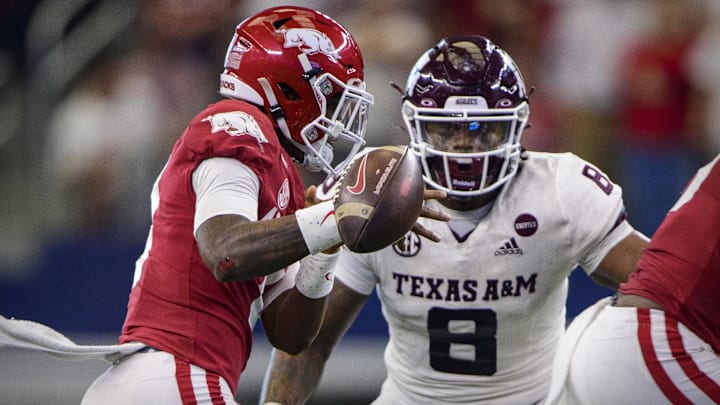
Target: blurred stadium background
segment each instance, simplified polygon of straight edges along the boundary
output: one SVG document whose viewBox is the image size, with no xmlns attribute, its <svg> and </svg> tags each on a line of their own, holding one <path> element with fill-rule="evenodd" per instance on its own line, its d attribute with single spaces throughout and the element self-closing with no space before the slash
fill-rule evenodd
<svg viewBox="0 0 720 405">
<path fill-rule="evenodd" d="M 558 0 L 450 1 L 374 0 L 330 1 L 194 0 L 3 0 L 0 7 L 0 315 L 43 322 L 82 344 L 114 343 L 122 323 L 135 261 L 143 247 L 149 220 L 149 190 L 172 145 L 194 113 L 216 98 L 217 78 L 233 28 L 244 17 L 272 5 L 287 3 L 317 8 L 344 24 L 357 39 L 365 56 L 368 88 L 377 96 L 367 140 L 372 145 L 407 142 L 400 126 L 399 95 L 388 83 L 404 84 L 405 76 L 418 55 L 444 35 L 467 33 L 486 35 L 512 54 L 533 91 L 531 98 L 531 128 L 525 132 L 523 145 L 534 150 L 571 151 L 597 164 L 624 188 L 631 222 L 650 236 L 695 168 L 720 151 L 720 0 L 602 0 L 571 2 Z M 372 299 L 331 360 L 314 403 L 367 403 L 377 392 L 384 377 L 382 353 L 386 331 L 377 300 Z M 104 362 L 69 362 L 35 354 L 0 351 L 0 404 L 77 404 L 85 389 L 106 366 Z M 256 402 L 270 348 L 259 330 L 255 350 L 238 390 L 244 404 Z M 609 291 L 593 285 L 580 270 L 572 275 L 568 319 Z"/>
</svg>

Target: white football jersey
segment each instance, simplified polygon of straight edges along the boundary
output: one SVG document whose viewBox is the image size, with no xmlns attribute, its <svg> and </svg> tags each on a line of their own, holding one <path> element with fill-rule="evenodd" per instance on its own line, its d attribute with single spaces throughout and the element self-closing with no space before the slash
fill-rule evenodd
<svg viewBox="0 0 720 405">
<path fill-rule="evenodd" d="M 404 237 L 405 248 L 397 244 L 370 254 L 354 254 L 343 248 L 335 276 L 350 288 L 369 296 L 376 287 L 389 328 L 390 339 L 384 353 L 388 375 L 376 404 L 473 403 L 488 401 L 494 404 L 532 404 L 543 400 L 549 388 L 553 355 L 566 322 L 565 308 L 569 274 L 579 264 L 588 273 L 592 272 L 610 249 L 633 230 L 625 220 L 621 189 L 595 167 L 574 155 L 528 152 L 520 171 L 499 195 L 490 211 L 463 241 L 458 241 L 446 223 L 422 219 L 423 224 L 443 236 L 441 243 L 434 243 L 410 233 Z"/>
</svg>

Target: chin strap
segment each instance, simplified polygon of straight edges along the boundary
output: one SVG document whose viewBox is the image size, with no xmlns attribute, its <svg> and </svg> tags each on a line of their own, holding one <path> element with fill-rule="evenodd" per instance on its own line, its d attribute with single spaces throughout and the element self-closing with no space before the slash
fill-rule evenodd
<svg viewBox="0 0 720 405">
<path fill-rule="evenodd" d="M 300 150 L 304 151 L 304 147 L 302 147 L 292 140 L 285 116 L 284 112 L 278 103 L 271 86 L 269 82 L 265 77 L 262 77 L 257 79 L 264 92 L 269 105 L 270 112 L 284 136 L 300 147 Z"/>
<path fill-rule="evenodd" d="M 304 144 L 298 142 L 292 138 L 285 116 L 284 112 L 278 103 L 271 86 L 266 78 L 262 77 L 258 79 L 258 81 L 262 88 L 268 101 L 270 112 L 278 127 L 284 137 L 303 154 L 303 161 L 301 162 L 306 169 L 312 172 L 317 172 L 322 170 L 322 166 L 317 163 L 318 159 L 307 151 L 308 147 Z M 332 151 L 330 151 L 330 159 L 332 159 Z"/>
<path fill-rule="evenodd" d="M 298 59 L 304 71 L 303 76 L 311 85 L 315 82 L 317 74 L 321 70 L 317 69 L 314 69 L 308 59 L 307 54 L 303 53 L 298 54 Z"/>
</svg>

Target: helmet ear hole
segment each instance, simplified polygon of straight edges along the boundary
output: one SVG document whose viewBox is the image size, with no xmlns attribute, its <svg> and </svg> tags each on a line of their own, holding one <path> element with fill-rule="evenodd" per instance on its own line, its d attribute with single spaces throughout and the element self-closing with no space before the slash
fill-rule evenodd
<svg viewBox="0 0 720 405">
<path fill-rule="evenodd" d="M 274 22 L 273 23 L 273 27 L 277 30 L 291 20 L 291 18 L 287 17 L 289 18 L 282 18 Z"/>
<path fill-rule="evenodd" d="M 279 88 L 282 92 L 285 98 L 286 99 L 292 101 L 298 101 L 302 100 L 302 97 L 291 87 L 286 83 L 282 82 L 277 83 L 277 84 Z"/>
</svg>

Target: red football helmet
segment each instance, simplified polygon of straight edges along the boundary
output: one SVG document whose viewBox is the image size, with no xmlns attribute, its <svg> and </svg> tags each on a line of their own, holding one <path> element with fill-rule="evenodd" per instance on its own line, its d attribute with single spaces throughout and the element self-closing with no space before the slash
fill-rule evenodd
<svg viewBox="0 0 720 405">
<path fill-rule="evenodd" d="M 437 189 L 445 190 L 450 196 L 467 197 L 483 194 L 497 189 L 509 181 L 517 172 L 521 153 L 520 138 L 529 116 L 529 106 L 523 80 L 517 66 L 508 54 L 489 40 L 480 36 L 461 36 L 443 39 L 419 58 L 408 77 L 402 110 L 404 120 L 411 138 L 410 148 L 421 161 L 426 183 Z"/>
<path fill-rule="evenodd" d="M 373 96 L 366 91 L 363 76 L 363 61 L 359 48 L 347 30 L 331 18 L 314 10 L 292 6 L 269 8 L 247 19 L 238 25 L 225 57 L 224 70 L 220 77 L 220 93 L 227 97 L 245 100 L 263 107 L 281 133 L 304 155 L 303 166 L 314 172 L 322 170 L 337 177 L 365 142 L 364 138 L 369 107 L 373 102 Z M 339 163 L 334 163 L 332 143 L 348 153 Z"/>
</svg>

